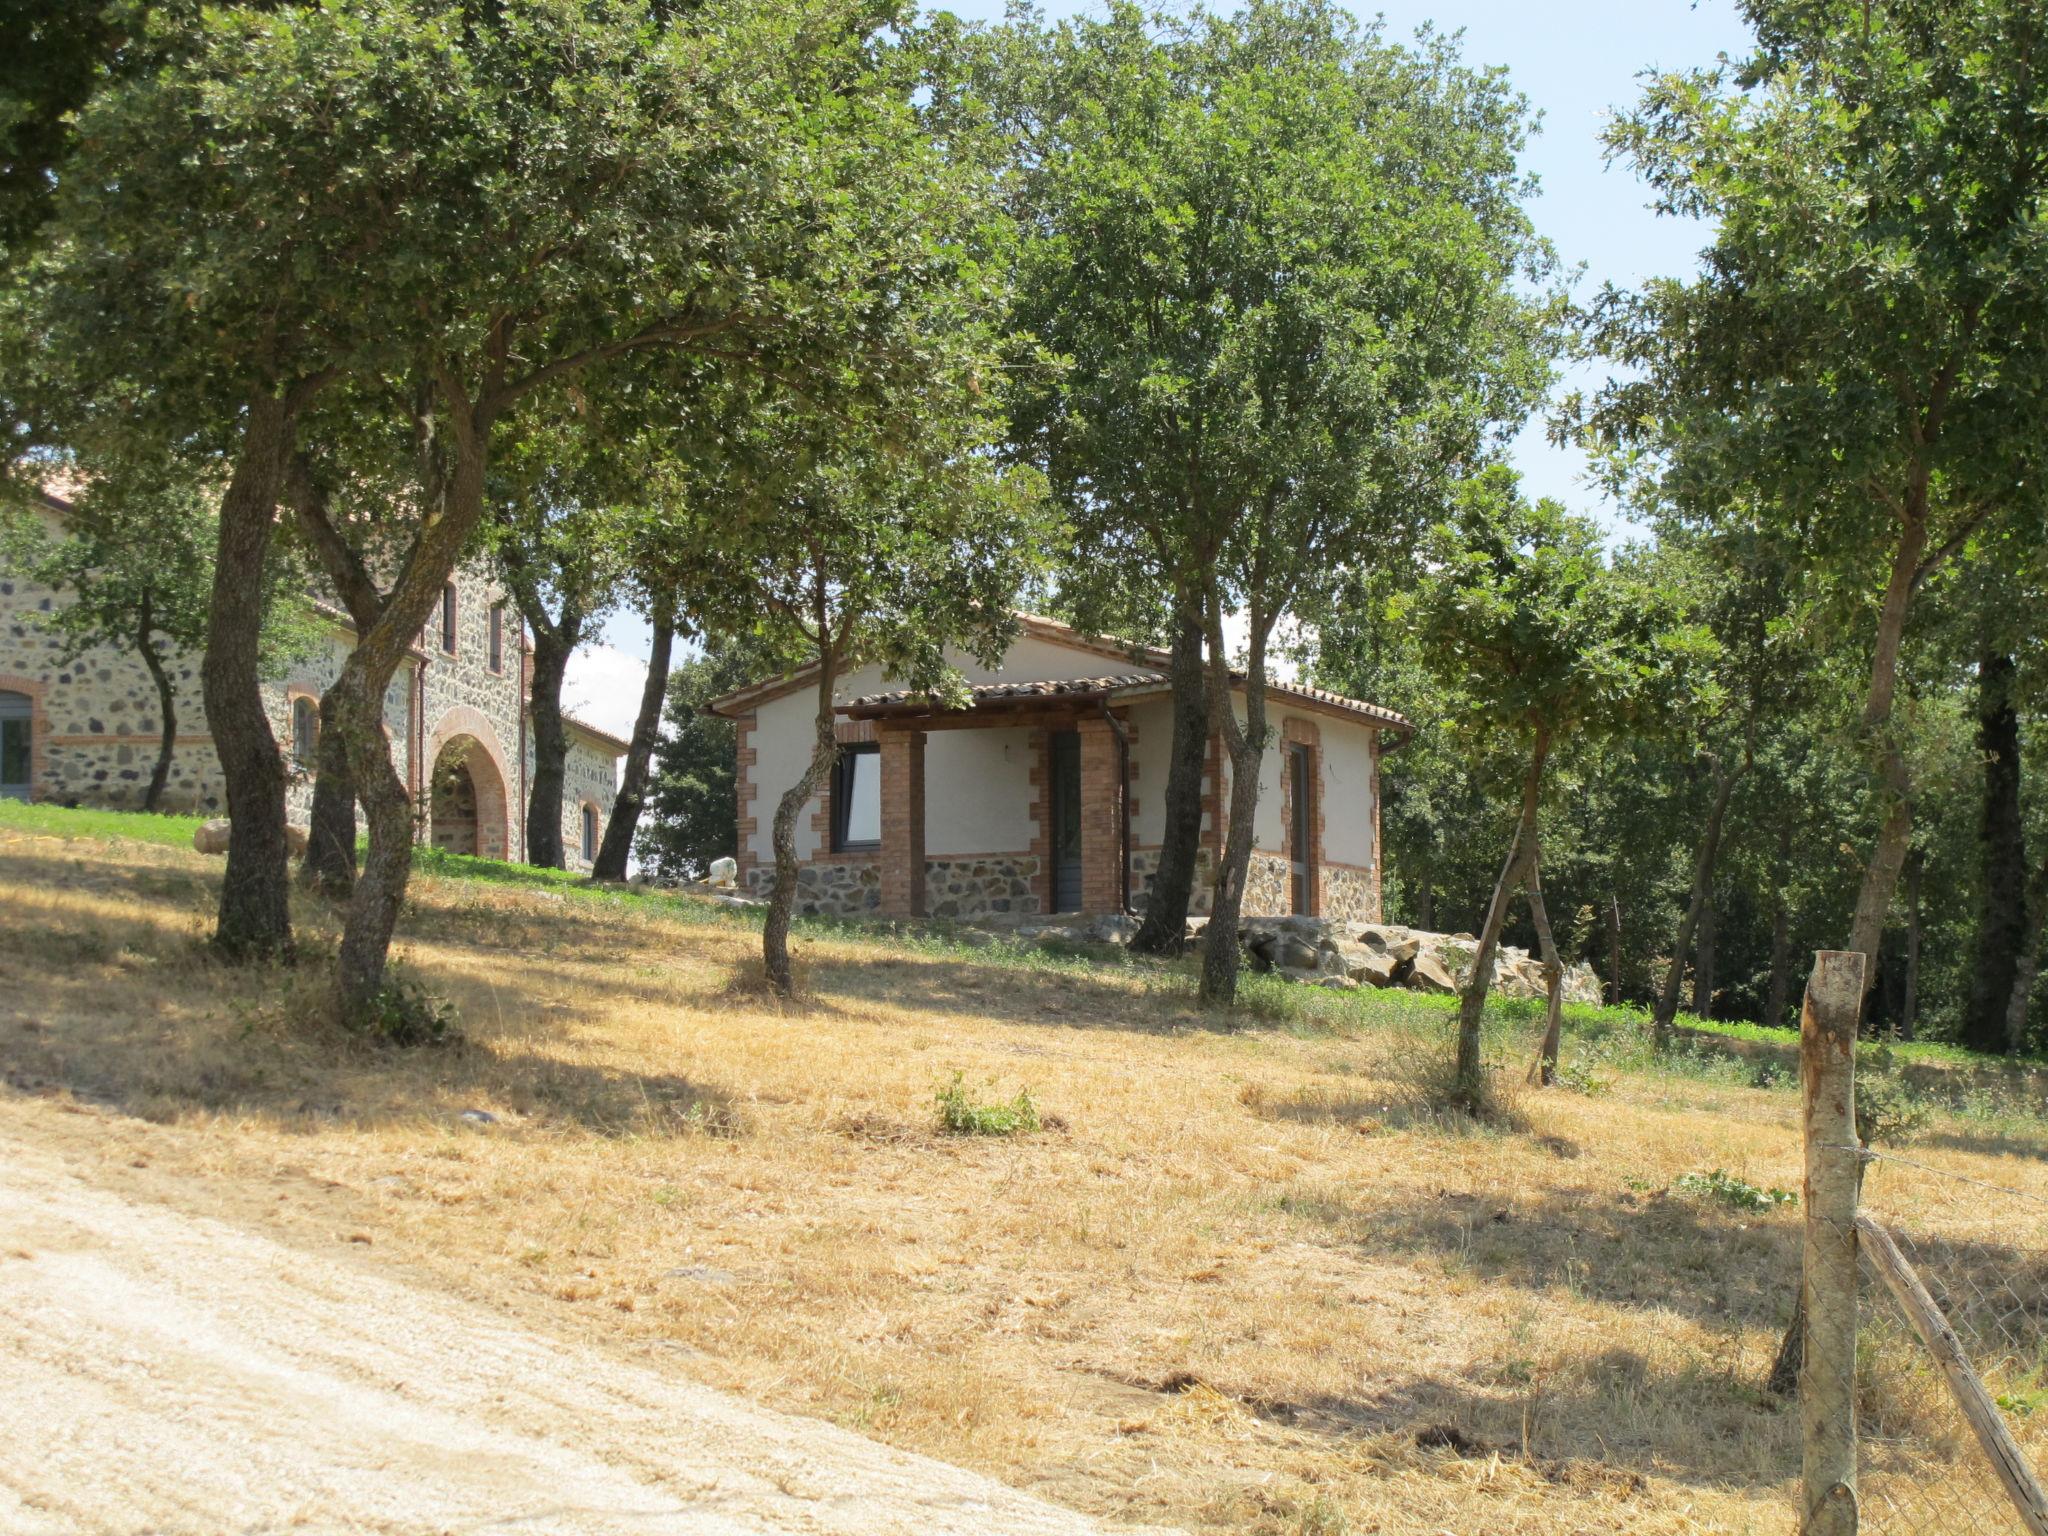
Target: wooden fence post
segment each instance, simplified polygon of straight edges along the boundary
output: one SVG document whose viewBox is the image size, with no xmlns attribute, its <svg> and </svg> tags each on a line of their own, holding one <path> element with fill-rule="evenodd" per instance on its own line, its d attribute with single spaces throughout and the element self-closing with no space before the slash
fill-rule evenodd
<svg viewBox="0 0 2048 1536">
<path fill-rule="evenodd" d="M 1798 1388 L 1802 1431 L 1802 1536 L 1855 1536 L 1859 1522 L 1856 1489 L 1857 1443 L 1855 1400 L 1858 1271 L 1857 1210 L 1862 1165 L 1854 1112 L 1854 1048 L 1862 1006 L 1865 957 L 1859 952 L 1818 952 L 1805 995 L 1801 1029 L 1801 1072 L 1805 1165 L 1804 1198 L 1805 1218 L 1801 1294 L 1805 1328 Z"/>
</svg>

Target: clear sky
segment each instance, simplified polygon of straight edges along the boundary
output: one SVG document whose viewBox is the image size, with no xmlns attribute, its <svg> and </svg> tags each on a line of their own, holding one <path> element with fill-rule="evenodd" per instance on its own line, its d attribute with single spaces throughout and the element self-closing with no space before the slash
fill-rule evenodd
<svg viewBox="0 0 2048 1536">
<path fill-rule="evenodd" d="M 1542 184 L 1532 215 L 1570 267 L 1584 267 L 1576 292 L 1586 297 L 1607 281 L 1627 286 L 1649 276 L 1689 271 L 1706 236 L 1700 226 L 1655 216 L 1646 207 L 1643 189 L 1626 168 L 1605 166 L 1598 136 L 1608 115 L 1636 99 L 1643 70 L 1710 64 L 1720 52 L 1740 55 L 1749 40 L 1732 0 L 1549 0 L 1401 0 L 1374 10 L 1353 6 L 1360 16 L 1383 15 L 1390 37 L 1405 38 L 1425 24 L 1462 36 L 1469 63 L 1506 66 L 1512 81 L 1542 114 L 1541 129 L 1524 158 Z M 606 626 L 603 645 L 590 647 L 572 666 L 566 696 L 574 712 L 622 735 L 628 734 L 637 705 L 649 635 L 644 622 L 624 614 Z M 1610 520 L 1614 513 L 1583 480 L 1582 456 L 1548 446 L 1540 419 L 1523 431 L 1514 455 L 1529 490 Z M 947 8 L 971 20 L 999 20 L 1004 0 L 957 0 Z M 1089 8 L 1072 0 L 1048 0 L 1046 11 L 1057 18 Z"/>
</svg>

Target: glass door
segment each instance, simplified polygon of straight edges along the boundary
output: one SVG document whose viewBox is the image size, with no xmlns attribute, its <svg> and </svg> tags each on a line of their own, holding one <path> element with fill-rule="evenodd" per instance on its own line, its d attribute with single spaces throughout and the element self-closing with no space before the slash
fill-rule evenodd
<svg viewBox="0 0 2048 1536">
<path fill-rule="evenodd" d="M 1077 732 L 1056 732 L 1049 737 L 1052 892 L 1054 912 L 1080 911 L 1082 903 L 1082 891 L 1079 736 Z"/>
</svg>

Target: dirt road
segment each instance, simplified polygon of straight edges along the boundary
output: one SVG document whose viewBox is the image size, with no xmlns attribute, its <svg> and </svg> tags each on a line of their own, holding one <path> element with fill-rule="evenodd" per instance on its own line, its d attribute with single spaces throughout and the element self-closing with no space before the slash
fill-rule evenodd
<svg viewBox="0 0 2048 1536">
<path fill-rule="evenodd" d="M 84 1181 L 50 1152 L 0 1133 L 0 1530 L 15 1536 L 302 1532 L 767 1533 L 831 1536 L 1091 1536 L 1095 1524 L 964 1470 L 891 1449 L 822 1423 L 776 1414 L 654 1368 L 531 1334 L 474 1304 L 404 1284 L 357 1260 L 308 1254 L 231 1225 L 119 1195 Z"/>
</svg>

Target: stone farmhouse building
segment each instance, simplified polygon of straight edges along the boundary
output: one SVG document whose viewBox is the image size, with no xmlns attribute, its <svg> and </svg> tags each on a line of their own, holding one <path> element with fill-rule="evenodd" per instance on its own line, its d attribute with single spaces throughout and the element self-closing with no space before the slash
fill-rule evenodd
<svg viewBox="0 0 2048 1536">
<path fill-rule="evenodd" d="M 972 692 L 968 708 L 943 710 L 870 667 L 849 674 L 838 688 L 839 765 L 798 821 L 799 909 L 813 913 L 974 918 L 1061 913 L 1099 915 L 1142 910 L 1162 839 L 1172 707 L 1165 652 L 1087 637 L 1059 622 L 1023 615 L 1021 633 L 996 669 L 953 655 Z M 1409 721 L 1389 710 L 1312 688 L 1272 683 L 1267 702 L 1274 738 L 1265 758 L 1244 910 L 1247 915 L 1309 914 L 1347 921 L 1378 921 L 1381 915 L 1379 776 L 1382 756 L 1413 733 Z M 814 738 L 814 669 L 760 682 L 717 699 L 708 708 L 736 722 L 739 879 L 764 894 L 773 873 L 772 822 L 776 802 L 801 775 Z M 1208 749 L 1197 910 L 1207 907 L 1208 881 L 1226 834 L 1230 767 L 1214 735 Z"/>
<path fill-rule="evenodd" d="M 419 810 L 418 840 L 455 852 L 516 861 L 524 858 L 526 792 L 536 764 L 530 720 L 530 645 L 516 608 L 480 566 L 472 565 L 447 585 L 441 605 L 394 678 L 383 711 L 393 759 Z M 160 746 L 158 691 L 134 650 L 98 647 L 67 663 L 56 636 L 38 619 L 66 601 L 64 594 L 0 570 L 0 797 L 114 808 L 139 808 Z M 316 646 L 263 686 L 272 724 L 289 767 L 288 816 L 298 826 L 309 821 L 320 701 L 354 643 L 354 626 L 340 606 L 314 598 L 323 632 Z M 174 684 L 179 732 L 162 806 L 166 811 L 222 813 L 225 791 L 205 719 L 198 655 L 166 646 L 164 662 Z M 569 868 L 589 869 L 613 806 L 617 763 L 628 743 L 572 719 L 563 810 L 563 845 Z M 72 509 L 63 495 L 45 491 L 41 513 L 54 531 Z"/>
</svg>

